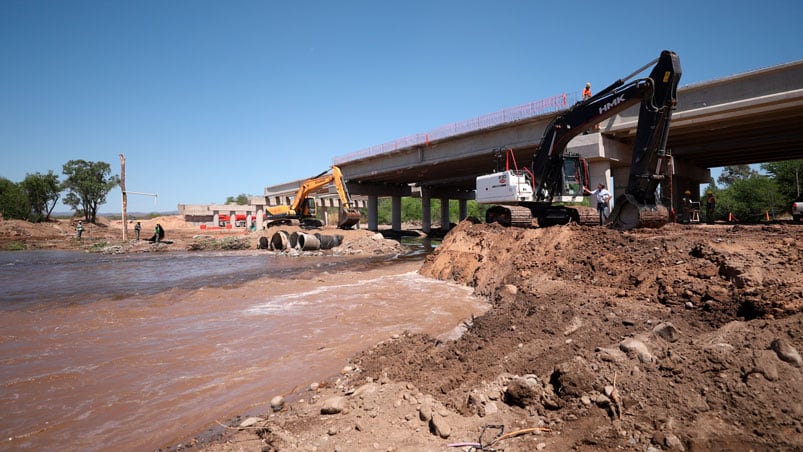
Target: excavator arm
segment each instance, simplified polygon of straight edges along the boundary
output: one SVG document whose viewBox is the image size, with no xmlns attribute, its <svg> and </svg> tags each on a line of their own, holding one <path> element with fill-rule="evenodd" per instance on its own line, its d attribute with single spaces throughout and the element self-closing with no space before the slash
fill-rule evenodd
<svg viewBox="0 0 803 452">
<path fill-rule="evenodd" d="M 317 225 L 321 222 L 314 219 L 314 200 L 309 196 L 331 184 L 335 186 L 341 202 L 341 206 L 338 223 L 338 227 L 342 229 L 348 229 L 358 223 L 360 218 L 359 210 L 353 208 L 352 201 L 350 197 L 340 169 L 336 166 L 332 166 L 331 170 L 325 171 L 305 181 L 300 185 L 293 201 L 290 206 L 277 206 L 268 208 L 268 214 L 273 221 L 292 220 L 299 220 L 303 224 L 313 224 Z"/>
<path fill-rule="evenodd" d="M 561 174 L 563 152 L 571 139 L 599 123 L 641 102 L 637 132 L 627 192 L 643 203 L 654 202 L 654 192 L 659 180 L 645 175 L 656 168 L 659 158 L 663 156 L 668 135 L 671 112 L 676 106 L 676 90 L 681 74 L 679 59 L 675 53 L 664 50 L 659 57 L 624 79 L 618 80 L 591 98 L 576 104 L 563 114 L 555 118 L 545 131 L 539 151 L 535 154 L 532 165 L 536 183 L 535 196 L 537 201 L 548 202 L 553 194 L 560 192 Z M 657 61 L 649 77 L 626 83 L 626 80 Z"/>
<path fill-rule="evenodd" d="M 533 217 L 537 218 L 540 226 L 566 223 L 571 220 L 580 221 L 577 209 L 561 205 L 553 205 L 553 202 L 570 201 L 582 192 L 587 183 L 587 173 L 584 160 L 580 156 L 564 154 L 571 139 L 609 118 L 640 103 L 639 117 L 628 185 L 624 195 L 618 199 L 612 217 L 614 228 L 631 229 L 638 226 L 658 226 L 668 221 L 668 211 L 656 201 L 655 191 L 663 176 L 662 170 L 671 114 L 676 105 L 676 92 L 681 73 L 679 58 L 673 51 L 663 51 L 660 56 L 623 79 L 618 80 L 594 96 L 576 104 L 556 117 L 546 128 L 539 147 L 534 156 L 530 173 L 514 180 L 507 171 L 477 177 L 477 200 L 481 202 L 506 202 L 506 205 L 493 206 L 486 211 L 486 221 L 509 225 L 530 225 Z M 502 190 L 508 186 L 519 184 L 518 179 L 530 179 L 532 196 L 514 198 L 506 192 L 520 194 L 519 190 Z M 656 64 L 648 77 L 626 82 L 652 65 Z"/>
</svg>

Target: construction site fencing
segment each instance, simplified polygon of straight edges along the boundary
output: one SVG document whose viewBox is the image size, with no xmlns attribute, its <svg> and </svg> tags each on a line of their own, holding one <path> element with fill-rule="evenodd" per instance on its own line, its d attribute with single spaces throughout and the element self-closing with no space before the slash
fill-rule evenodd
<svg viewBox="0 0 803 452">
<path fill-rule="evenodd" d="M 536 101 L 443 126 L 426 132 L 411 135 L 334 158 L 332 162 L 336 165 L 377 156 L 383 154 L 422 145 L 427 146 L 431 142 L 454 137 L 532 118 L 548 113 L 559 111 L 565 109 L 579 100 L 579 92 L 565 93 Z"/>
</svg>

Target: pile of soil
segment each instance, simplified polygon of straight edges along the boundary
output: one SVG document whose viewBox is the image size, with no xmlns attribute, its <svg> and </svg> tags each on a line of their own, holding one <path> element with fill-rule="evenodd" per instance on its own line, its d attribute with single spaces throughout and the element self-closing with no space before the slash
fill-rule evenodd
<svg viewBox="0 0 803 452">
<path fill-rule="evenodd" d="M 233 419 L 214 444 L 201 444 L 207 450 L 381 450 L 385 451 L 493 449 L 511 451 L 558 450 L 803 450 L 803 363 L 799 352 L 803 346 L 803 285 L 801 231 L 799 226 L 668 225 L 660 229 L 623 232 L 597 227 L 565 226 L 542 229 L 519 229 L 463 222 L 450 232 L 420 270 L 422 274 L 472 286 L 493 305 L 485 315 L 469 320 L 451 337 L 434 338 L 416 334 L 399 334 L 354 357 L 338 377 L 326 382 L 311 382 L 307 390 L 276 402 L 276 411 L 247 419 Z"/>
</svg>

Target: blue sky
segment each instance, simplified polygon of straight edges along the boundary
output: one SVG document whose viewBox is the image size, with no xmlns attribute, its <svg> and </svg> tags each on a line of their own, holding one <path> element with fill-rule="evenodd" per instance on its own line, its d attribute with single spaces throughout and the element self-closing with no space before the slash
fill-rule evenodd
<svg viewBox="0 0 803 452">
<path fill-rule="evenodd" d="M 682 86 L 803 59 L 803 2 L 796 0 L 707 2 L 693 1 L 657 2 L 415 1 L 226 1 L 0 0 L 0 175 L 18 183 L 29 173 L 53 171 L 61 176 L 62 165 L 70 160 L 106 161 L 119 174 L 119 153 L 125 154 L 127 190 L 159 194 L 157 204 L 148 196 L 129 195 L 129 211 L 172 211 L 179 204 L 219 203 L 241 193 L 261 195 L 265 186 L 313 176 L 332 165 L 332 158 L 448 124 L 563 93 L 579 91 L 587 80 L 599 89 L 647 63 L 665 48 L 679 53 L 683 71 Z M 112 190 L 100 212 L 120 212 L 120 189 Z"/>
</svg>

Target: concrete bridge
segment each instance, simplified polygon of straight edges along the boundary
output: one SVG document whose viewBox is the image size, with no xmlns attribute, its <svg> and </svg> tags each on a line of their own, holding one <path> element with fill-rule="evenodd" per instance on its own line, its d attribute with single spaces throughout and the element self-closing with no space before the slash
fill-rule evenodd
<svg viewBox="0 0 803 452">
<path fill-rule="evenodd" d="M 369 230 L 378 228 L 377 205 L 379 197 L 392 197 L 392 229 L 401 229 L 401 197 L 420 196 L 423 204 L 423 229 L 428 232 L 431 224 L 430 199 L 441 199 L 441 225 L 449 224 L 448 199 L 459 199 L 461 220 L 466 214 L 466 201 L 474 198 L 475 177 L 494 171 L 493 150 L 500 147 L 511 147 L 520 166 L 529 165 L 539 145 L 545 128 L 561 109 L 570 106 L 560 102 L 566 95 L 515 107 L 334 158 L 333 163 L 340 166 L 352 195 L 367 197 Z M 688 189 L 697 195 L 700 185 L 710 181 L 710 168 L 729 165 L 759 163 L 803 158 L 803 60 L 790 63 L 678 88 L 678 109 L 674 112 L 667 146 L 674 158 L 673 199 L 680 199 L 680 193 Z M 599 132 L 579 136 L 570 142 L 567 151 L 579 153 L 589 161 L 592 183 L 611 180 L 615 198 L 626 188 L 638 113 L 636 106 L 600 124 Z M 265 188 L 265 198 L 280 198 L 290 185 Z"/>
</svg>

